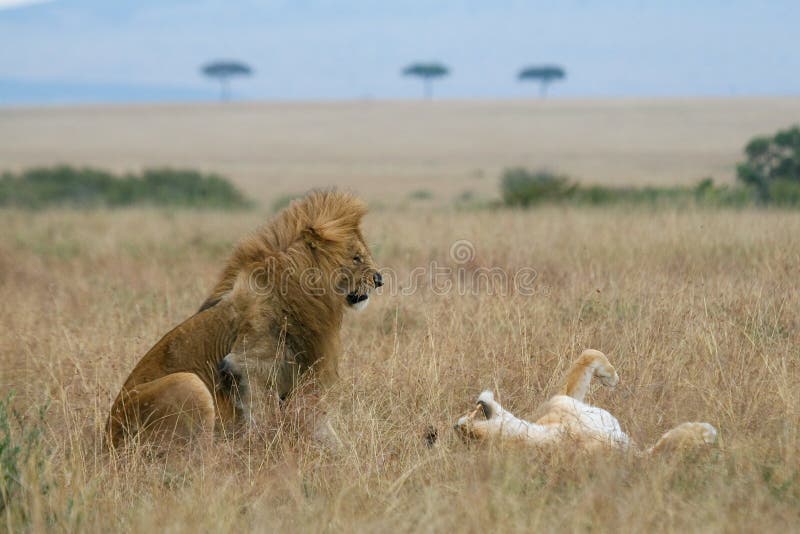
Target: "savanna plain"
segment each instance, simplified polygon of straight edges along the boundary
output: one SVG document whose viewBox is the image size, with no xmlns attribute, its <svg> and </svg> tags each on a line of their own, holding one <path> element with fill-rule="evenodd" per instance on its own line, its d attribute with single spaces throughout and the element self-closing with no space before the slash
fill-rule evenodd
<svg viewBox="0 0 800 534">
<path fill-rule="evenodd" d="M 4 486 L 0 524 L 9 531 L 465 531 L 793 531 L 800 522 L 800 213 L 786 210 L 651 206 L 472 208 L 454 203 L 466 191 L 482 199 L 497 194 L 497 172 L 505 166 L 548 166 L 590 182 L 680 184 L 710 175 L 729 182 L 742 147 L 753 135 L 772 132 L 800 110 L 797 99 L 692 101 L 254 104 L 0 111 L 0 154 L 9 168 L 62 162 L 126 169 L 169 164 L 223 171 L 260 203 L 258 208 L 241 212 L 148 209 L 0 211 L 0 389 L 12 395 L 3 410 L 14 453 L 15 483 Z M 282 195 L 329 184 L 360 192 L 373 208 L 363 226 L 377 263 L 392 273 L 365 311 L 345 316 L 340 382 L 324 397 L 339 444 L 332 448 L 312 440 L 280 414 L 256 433 L 161 457 L 108 453 L 102 447 L 102 430 L 113 398 L 135 363 L 164 333 L 197 310 L 237 239 L 269 218 L 271 201 Z M 621 376 L 617 388 L 593 387 L 589 400 L 615 414 L 636 443 L 649 446 L 667 429 L 686 420 L 709 421 L 721 432 L 718 447 L 690 457 L 641 458 L 624 452 L 588 457 L 568 451 L 531 451 L 503 443 L 464 444 L 450 429 L 483 389 L 492 388 L 505 407 L 524 417 L 555 392 L 567 366 L 586 347 L 605 351 Z M 500 272 L 491 285 L 475 283 L 475 272 Z M 434 281 L 417 273 L 449 270 Z"/>
</svg>

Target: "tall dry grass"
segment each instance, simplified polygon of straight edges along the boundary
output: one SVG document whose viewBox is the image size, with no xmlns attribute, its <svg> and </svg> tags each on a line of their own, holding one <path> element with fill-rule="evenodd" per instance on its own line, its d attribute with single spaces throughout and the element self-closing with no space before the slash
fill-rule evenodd
<svg viewBox="0 0 800 534">
<path fill-rule="evenodd" d="M 481 531 L 493 530 L 698 531 L 788 531 L 800 521 L 800 379 L 798 267 L 800 263 L 800 215 L 786 212 L 587 210 L 547 208 L 529 212 L 380 211 L 364 223 L 378 263 L 396 270 L 396 276 L 364 313 L 346 317 L 341 382 L 327 398 L 342 447 L 327 450 L 292 431 L 290 421 L 240 440 L 219 439 L 210 449 L 151 459 L 109 456 L 101 449 L 100 434 L 112 398 L 137 360 L 164 332 L 196 310 L 234 240 L 261 221 L 257 214 L 167 214 L 159 211 L 0 213 L 0 282 L 1 292 L 0 388 L 15 391 L 13 406 L 26 415 L 24 425 L 41 425 L 43 436 L 22 468 L 21 483 L 0 516 L 8 531 L 271 531 Z M 594 389 L 590 399 L 614 413 L 638 444 L 650 444 L 670 426 L 685 420 L 707 420 L 719 428 L 723 445 L 711 454 L 686 462 L 615 455 L 599 459 L 557 453 L 545 455 L 498 445 L 479 447 L 463 445 L 449 430 L 482 388 L 493 387 L 507 407 L 523 416 L 553 392 L 565 367 L 585 346 L 604 350 L 620 372 L 621 384 L 614 390 Z M 499 267 L 509 272 L 528 266 L 537 270 L 534 295 L 441 292 L 423 283 L 407 296 L 400 293 L 414 268 L 432 264 L 465 268 L 467 277 L 482 267 Z M 450 247 L 459 239 L 473 243 L 475 256 L 463 265 L 451 258 Z M 427 448 L 422 436 L 431 424 L 439 430 L 438 446 Z M 40 406 L 48 406 L 41 424 L 35 415 Z"/>
</svg>

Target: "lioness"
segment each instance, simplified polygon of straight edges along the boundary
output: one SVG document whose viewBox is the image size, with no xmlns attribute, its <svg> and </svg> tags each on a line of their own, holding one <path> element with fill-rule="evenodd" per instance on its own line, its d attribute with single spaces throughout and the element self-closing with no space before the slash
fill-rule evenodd
<svg viewBox="0 0 800 534">
<path fill-rule="evenodd" d="M 282 398 L 290 393 L 302 377 L 308 375 L 323 388 L 334 382 L 341 350 L 340 330 L 345 309 L 364 309 L 372 290 L 384 284 L 359 228 L 367 206 L 350 194 L 333 191 L 315 191 L 292 203 L 272 220 L 237 245 L 215 288 L 196 314 L 165 335 L 136 365 L 115 401 L 106 427 L 111 445 L 116 446 L 133 436 L 162 440 L 187 440 L 199 435 L 206 436 L 216 428 L 234 425 L 250 418 L 253 393 L 275 392 Z"/>
<path fill-rule="evenodd" d="M 464 439 L 484 439 L 494 437 L 516 441 L 531 446 L 570 446 L 590 451 L 605 448 L 625 450 L 635 446 L 621 427 L 617 419 L 604 409 L 586 404 L 584 400 L 592 377 L 597 377 L 603 385 L 615 387 L 619 380 L 617 372 L 602 352 L 590 349 L 583 352 L 571 367 L 559 392 L 540 407 L 538 418 L 533 422 L 520 419 L 504 409 L 494 398 L 493 392 L 487 390 L 479 395 L 475 409 L 459 419 L 454 428 Z M 650 454 L 668 451 L 683 450 L 713 444 L 717 438 L 717 431 L 710 423 L 688 422 L 677 426 L 664 434 L 657 443 L 645 451 L 635 451 Z"/>
</svg>

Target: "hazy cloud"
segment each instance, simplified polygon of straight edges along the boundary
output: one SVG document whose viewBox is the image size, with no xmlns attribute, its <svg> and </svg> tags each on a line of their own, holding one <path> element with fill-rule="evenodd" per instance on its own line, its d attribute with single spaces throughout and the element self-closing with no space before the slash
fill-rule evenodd
<svg viewBox="0 0 800 534">
<path fill-rule="evenodd" d="M 0 0 L 0 10 L 9 9 L 35 4 L 48 3 L 54 0 Z"/>
</svg>

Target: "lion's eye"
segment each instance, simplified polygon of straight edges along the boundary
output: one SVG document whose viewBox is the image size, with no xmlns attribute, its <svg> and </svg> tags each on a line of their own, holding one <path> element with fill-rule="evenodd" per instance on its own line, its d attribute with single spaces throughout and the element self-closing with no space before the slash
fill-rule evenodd
<svg viewBox="0 0 800 534">
<path fill-rule="evenodd" d="M 355 263 L 360 264 L 363 262 L 362 257 L 359 255 L 355 255 L 353 259 Z"/>
</svg>

